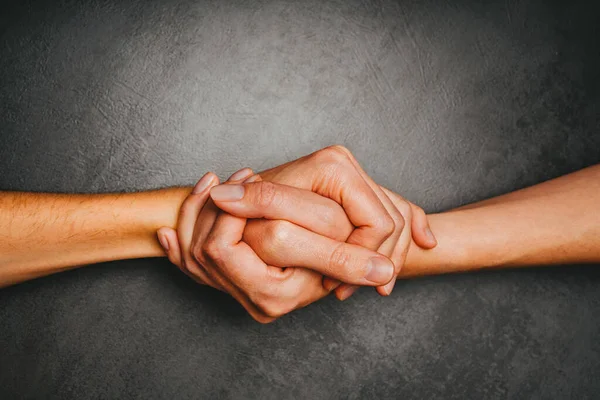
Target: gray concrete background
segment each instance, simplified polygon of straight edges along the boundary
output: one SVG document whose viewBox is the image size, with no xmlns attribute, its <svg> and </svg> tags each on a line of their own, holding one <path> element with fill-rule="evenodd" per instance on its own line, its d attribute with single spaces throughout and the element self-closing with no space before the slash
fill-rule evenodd
<svg viewBox="0 0 600 400">
<path fill-rule="evenodd" d="M 337 142 L 350 148 L 375 180 L 434 212 L 519 188 L 600 162 L 600 18 L 594 2 L 500 1 L 287 1 L 88 0 L 82 1 L 6 1 L 0 13 L 0 189 L 73 192 L 128 191 L 191 183 L 209 169 L 223 177 L 246 165 L 260 171 Z M 233 300 L 191 282 L 165 260 L 138 260 L 97 265 L 0 290 L 0 398 L 299 398 L 593 398 L 599 395 L 600 274 L 595 267 L 569 267 L 456 275 L 400 282 L 390 299 L 364 289 L 344 304 L 328 298 L 266 327 L 253 322 Z"/>
</svg>

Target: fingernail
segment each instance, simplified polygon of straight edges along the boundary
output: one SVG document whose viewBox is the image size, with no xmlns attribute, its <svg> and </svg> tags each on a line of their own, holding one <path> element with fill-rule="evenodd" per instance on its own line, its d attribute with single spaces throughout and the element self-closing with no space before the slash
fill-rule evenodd
<svg viewBox="0 0 600 400">
<path fill-rule="evenodd" d="M 243 168 L 230 176 L 229 181 L 236 181 L 241 180 L 253 174 L 253 171 L 249 168 Z"/>
<path fill-rule="evenodd" d="M 433 233 L 429 227 L 426 227 L 425 232 L 429 240 L 433 243 L 437 243 L 437 241 L 433 234 Z"/>
<path fill-rule="evenodd" d="M 397 277 L 394 277 L 389 283 L 384 286 L 384 290 L 387 295 L 390 295 L 392 292 L 396 282 Z"/>
<path fill-rule="evenodd" d="M 243 183 L 249 183 L 254 182 L 260 179 L 260 175 L 253 175 L 244 181 Z"/>
<path fill-rule="evenodd" d="M 244 196 L 244 187 L 241 185 L 225 184 L 221 184 L 223 185 L 214 186 L 211 190 L 210 194 L 213 200 L 218 201 L 236 201 L 241 200 Z"/>
<path fill-rule="evenodd" d="M 364 279 L 377 283 L 386 283 L 393 277 L 394 271 L 394 267 L 389 260 L 382 257 L 372 257 L 369 261 L 367 272 Z"/>
<path fill-rule="evenodd" d="M 209 172 L 204 175 L 197 183 L 194 187 L 192 191 L 192 194 L 198 194 L 202 192 L 209 186 L 213 179 L 213 174 Z"/>
<path fill-rule="evenodd" d="M 342 291 L 340 300 L 343 301 L 347 299 L 353 294 L 355 293 L 358 288 L 358 286 L 350 286 L 345 289 Z"/>
<path fill-rule="evenodd" d="M 165 235 L 161 233 L 159 233 L 157 234 L 160 245 L 162 246 L 166 253 L 167 252 L 169 251 L 169 245 L 168 240 L 167 240 Z"/>
</svg>

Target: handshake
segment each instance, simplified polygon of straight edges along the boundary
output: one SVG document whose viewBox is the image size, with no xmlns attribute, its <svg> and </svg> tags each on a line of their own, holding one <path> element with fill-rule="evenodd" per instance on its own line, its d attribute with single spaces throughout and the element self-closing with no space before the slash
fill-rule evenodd
<svg viewBox="0 0 600 400">
<path fill-rule="evenodd" d="M 170 261 L 194 280 L 230 294 L 259 322 L 268 323 L 283 315 L 314 302 L 333 292 L 339 300 L 344 300 L 351 296 L 359 286 L 374 286 L 379 294 L 385 296 L 390 295 L 411 246 L 430 249 L 438 245 L 423 210 L 394 193 L 376 184 L 363 170 L 349 151 L 341 146 L 333 146 L 258 174 L 247 168 L 238 171 L 222 184 L 217 176 L 210 172 L 203 176 L 181 206 L 176 230 L 166 227 L 158 229 L 158 238 Z"/>
<path fill-rule="evenodd" d="M 171 188 L 124 194 L 72 194 L 0 192 L 0 232 L 4 232 L 0 245 L 0 288 L 74 268 L 113 260 L 165 256 L 194 280 L 230 294 L 258 321 L 266 323 L 334 292 L 338 299 L 345 300 L 360 286 L 374 286 L 383 297 L 390 294 L 397 278 L 471 271 L 487 268 L 519 267 L 558 264 L 600 263 L 600 164 L 523 189 L 427 216 L 422 209 L 374 182 L 361 168 L 350 152 L 341 146 L 333 146 L 256 175 L 248 168 L 235 172 L 223 185 L 213 173 L 206 174 L 190 192 L 190 188 Z"/>
</svg>

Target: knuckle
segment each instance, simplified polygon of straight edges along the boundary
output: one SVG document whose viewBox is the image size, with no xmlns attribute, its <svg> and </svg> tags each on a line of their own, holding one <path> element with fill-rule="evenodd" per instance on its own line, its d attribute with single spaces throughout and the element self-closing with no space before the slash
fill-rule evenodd
<svg viewBox="0 0 600 400">
<path fill-rule="evenodd" d="M 203 258 L 209 258 L 217 262 L 223 258 L 223 246 L 217 240 L 213 239 L 207 239 L 201 247 L 201 253 Z"/>
<path fill-rule="evenodd" d="M 196 244 L 192 247 L 191 252 L 191 254 L 194 260 L 201 264 L 204 264 L 206 260 L 204 251 L 203 246 L 204 245 Z"/>
<path fill-rule="evenodd" d="M 262 324 L 268 324 L 276 320 L 276 318 L 272 317 L 270 317 L 264 313 L 263 313 L 261 309 L 257 307 L 256 303 L 255 305 L 254 303 L 252 307 L 250 304 L 243 303 L 242 305 L 246 310 L 251 317 L 256 321 Z"/>
<path fill-rule="evenodd" d="M 411 207 L 410 203 L 405 200 L 403 200 L 393 204 L 396 208 L 401 214 L 404 217 L 411 215 L 413 211 Z"/>
<path fill-rule="evenodd" d="M 338 145 L 333 145 L 329 147 L 328 148 L 333 151 L 337 152 L 341 154 L 347 158 L 351 158 L 354 156 L 353 155 L 349 149 L 342 145 L 336 144 Z"/>
<path fill-rule="evenodd" d="M 270 317 L 268 316 L 263 314 L 257 313 L 251 313 L 251 315 L 253 319 L 261 324 L 269 324 L 275 321 L 278 318 Z"/>
<path fill-rule="evenodd" d="M 291 234 L 291 223 L 287 221 L 281 220 L 276 220 L 269 224 L 269 234 L 271 245 L 274 246 L 279 247 L 289 242 Z"/>
<path fill-rule="evenodd" d="M 275 284 L 280 285 L 294 278 L 296 274 L 297 268 L 273 267 L 268 267 L 268 279 L 272 280 Z M 288 291 L 286 289 L 286 294 Z"/>
<path fill-rule="evenodd" d="M 260 311 L 265 315 L 270 318 L 279 318 L 285 314 L 286 312 L 279 302 L 272 299 L 265 299 L 260 301 L 256 304 Z"/>
<path fill-rule="evenodd" d="M 285 293 L 283 286 L 276 284 L 265 286 L 260 292 L 255 294 L 253 302 L 260 311 L 269 318 L 278 318 L 294 310 L 297 306 L 297 299 L 290 293 Z"/>
<path fill-rule="evenodd" d="M 395 205 L 397 209 L 400 214 L 401 219 L 398 228 L 403 230 L 405 226 L 410 225 L 413 217 L 414 211 L 410 203 L 406 201 L 402 201 Z"/>
<path fill-rule="evenodd" d="M 336 211 L 328 209 L 320 214 L 319 217 L 323 223 L 325 228 L 325 236 L 338 241 L 346 241 L 354 227 L 348 219 L 342 210 L 340 214 Z"/>
<path fill-rule="evenodd" d="M 395 231 L 396 227 L 394 220 L 390 215 L 386 213 L 376 220 L 374 225 L 378 232 L 387 237 L 391 235 Z"/>
<path fill-rule="evenodd" d="M 257 249 L 265 249 L 268 244 L 267 240 L 268 234 L 270 230 L 270 226 L 273 221 L 264 219 L 252 219 L 247 221 L 247 225 L 243 232 L 242 241 L 249 245 L 258 255 Z"/>
<path fill-rule="evenodd" d="M 317 160 L 320 164 L 331 165 L 337 165 L 345 163 L 349 161 L 348 152 L 343 146 L 336 145 L 334 146 L 330 146 L 316 152 L 314 155 Z"/>
<path fill-rule="evenodd" d="M 339 243 L 330 255 L 328 263 L 329 268 L 333 271 L 346 271 L 351 268 L 352 262 L 352 258 L 347 249 L 345 243 Z"/>
<path fill-rule="evenodd" d="M 276 204 L 280 197 L 280 194 L 276 187 L 273 183 L 264 181 L 257 185 L 259 189 L 256 195 L 257 196 L 256 200 L 259 207 L 266 209 Z"/>
<path fill-rule="evenodd" d="M 406 215 L 400 210 L 395 210 L 391 215 L 392 218 L 394 223 L 394 230 L 396 231 L 400 231 L 404 229 L 405 223 L 405 219 L 403 215 Z"/>
</svg>

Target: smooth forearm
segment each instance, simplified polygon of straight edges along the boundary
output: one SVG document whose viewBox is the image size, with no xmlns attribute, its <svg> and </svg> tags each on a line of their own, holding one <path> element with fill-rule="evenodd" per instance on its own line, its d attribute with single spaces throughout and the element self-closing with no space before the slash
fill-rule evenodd
<svg viewBox="0 0 600 400">
<path fill-rule="evenodd" d="M 189 192 L 189 188 L 173 188 L 139 193 L 86 195 L 82 194 L 59 194 L 4 192 L 0 194 L 0 287 L 9 285 L 83 265 L 120 259 L 162 256 L 164 252 L 157 242 L 155 231 L 162 226 L 175 226 L 179 206 Z"/>
<path fill-rule="evenodd" d="M 434 250 L 423 250 L 412 245 L 401 277 L 437 274 L 489 268 L 596 262 L 600 261 L 600 166 L 596 166 L 525 189 L 443 213 L 430 215 L 430 223 L 439 243 Z"/>
</svg>

